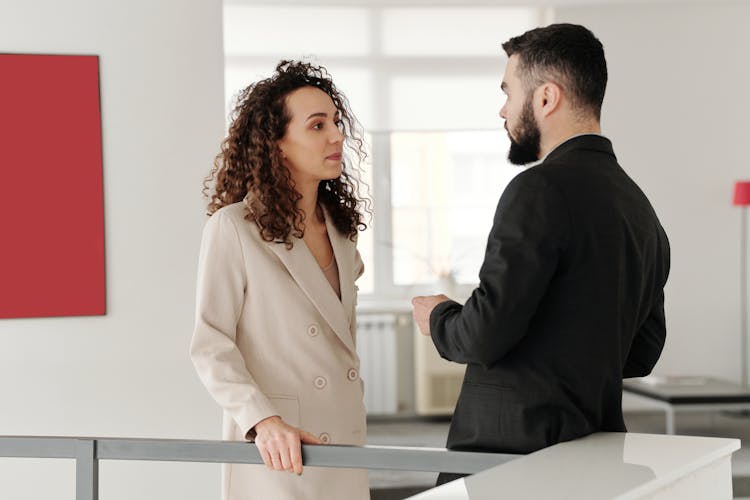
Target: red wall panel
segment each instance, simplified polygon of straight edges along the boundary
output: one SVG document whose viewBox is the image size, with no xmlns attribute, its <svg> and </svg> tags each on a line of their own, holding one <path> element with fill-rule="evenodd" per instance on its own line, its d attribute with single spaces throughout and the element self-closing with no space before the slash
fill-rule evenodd
<svg viewBox="0 0 750 500">
<path fill-rule="evenodd" d="M 105 314 L 105 274 L 101 128 L 98 56 L 0 54 L 0 233 L 0 318 L 97 315 Z"/>
</svg>

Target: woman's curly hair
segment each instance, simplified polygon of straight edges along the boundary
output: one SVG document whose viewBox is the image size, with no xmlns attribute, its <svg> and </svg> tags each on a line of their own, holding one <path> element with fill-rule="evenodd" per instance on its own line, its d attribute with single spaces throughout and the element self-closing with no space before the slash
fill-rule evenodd
<svg viewBox="0 0 750 500">
<path fill-rule="evenodd" d="M 304 62 L 282 60 L 277 66 L 275 72 L 271 77 L 252 84 L 239 93 L 236 106 L 232 113 L 229 131 L 214 162 L 214 166 L 204 183 L 203 194 L 209 199 L 208 216 L 223 207 L 243 200 L 249 192 L 247 219 L 256 223 L 264 240 L 285 243 L 288 248 L 292 247 L 291 236 L 303 238 L 305 213 L 295 205 L 303 196 L 296 191 L 289 169 L 282 164 L 277 142 L 284 136 L 291 118 L 285 104 L 287 95 L 302 87 L 311 86 L 324 91 L 332 100 L 339 113 L 345 137 L 341 176 L 335 179 L 321 181 L 318 188 L 318 202 L 326 208 L 336 228 L 354 241 L 358 231 L 367 227 L 363 220 L 363 209 L 370 213 L 369 200 L 358 198 L 357 191 L 362 182 L 360 163 L 366 159 L 361 126 L 351 112 L 347 98 L 336 88 L 325 68 Z"/>
</svg>

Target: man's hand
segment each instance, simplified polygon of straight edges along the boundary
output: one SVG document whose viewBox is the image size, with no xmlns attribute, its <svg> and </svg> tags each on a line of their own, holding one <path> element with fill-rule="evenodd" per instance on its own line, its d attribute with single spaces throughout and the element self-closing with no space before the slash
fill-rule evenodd
<svg viewBox="0 0 750 500">
<path fill-rule="evenodd" d="M 430 315 L 435 306 L 443 302 L 450 300 L 447 296 L 440 294 L 441 295 L 423 296 L 417 296 L 412 299 L 413 311 L 413 317 L 421 333 L 426 336 L 431 336 L 429 321 Z"/>
</svg>

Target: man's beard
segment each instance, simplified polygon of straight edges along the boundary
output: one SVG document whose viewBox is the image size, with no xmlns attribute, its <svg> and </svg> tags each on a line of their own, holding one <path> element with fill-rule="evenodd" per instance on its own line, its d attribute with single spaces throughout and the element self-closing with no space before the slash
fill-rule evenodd
<svg viewBox="0 0 750 500">
<path fill-rule="evenodd" d="M 508 134 L 511 143 L 508 154 L 508 159 L 512 164 L 519 165 L 524 165 L 538 160 L 540 152 L 540 131 L 533 114 L 531 99 L 527 99 L 522 110 L 520 118 L 520 122 L 515 131 L 516 138 L 511 137 L 510 130 Z"/>
</svg>

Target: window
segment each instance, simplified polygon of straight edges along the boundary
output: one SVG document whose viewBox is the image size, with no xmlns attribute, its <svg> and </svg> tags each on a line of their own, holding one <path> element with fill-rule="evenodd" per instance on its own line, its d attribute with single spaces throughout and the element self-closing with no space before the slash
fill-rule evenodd
<svg viewBox="0 0 750 500">
<path fill-rule="evenodd" d="M 394 285 L 431 284 L 437 277 L 451 275 L 458 283 L 469 284 L 476 283 L 478 270 L 483 259 L 487 234 L 491 225 L 497 201 L 504 188 L 519 168 L 507 164 L 505 159 L 508 143 L 506 135 L 500 131 L 457 131 L 451 132 L 404 132 L 391 134 L 391 200 L 392 242 L 393 274 Z"/>
<path fill-rule="evenodd" d="M 435 281 L 449 272 L 460 285 L 475 286 L 494 212 L 500 194 L 519 169 L 506 163 L 508 141 L 498 114 L 503 99 L 499 88 L 506 60 L 500 43 L 541 23 L 542 10 L 534 8 L 506 7 L 456 7 L 312 6 L 277 5 L 226 0 L 224 13 L 227 113 L 231 109 L 235 95 L 247 84 L 270 75 L 279 60 L 304 58 L 325 66 L 351 103 L 354 112 L 365 128 L 370 157 L 364 174 L 373 200 L 374 214 L 370 228 L 360 235 L 359 245 L 367 270 L 358 283 L 363 298 L 395 299 L 433 290 Z"/>
</svg>

